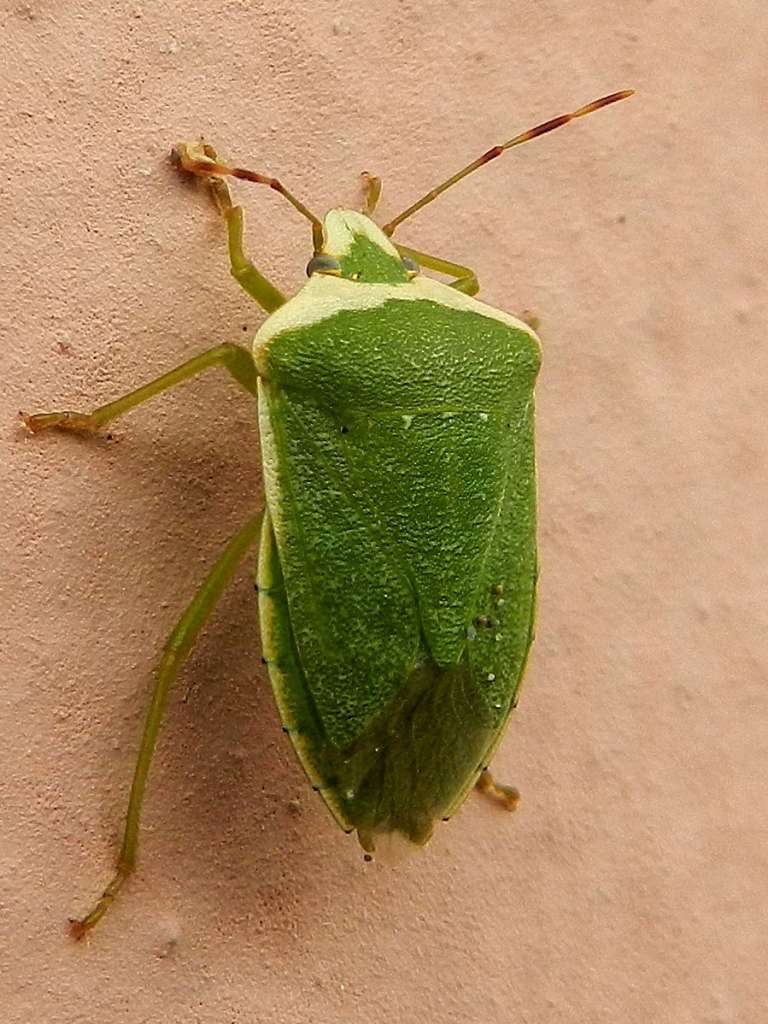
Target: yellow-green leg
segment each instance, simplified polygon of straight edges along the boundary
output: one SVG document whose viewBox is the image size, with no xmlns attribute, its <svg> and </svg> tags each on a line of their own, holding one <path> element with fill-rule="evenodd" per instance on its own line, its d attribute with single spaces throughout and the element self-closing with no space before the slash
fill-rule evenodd
<svg viewBox="0 0 768 1024">
<path fill-rule="evenodd" d="M 146 784 L 157 737 L 170 687 L 191 650 L 201 630 L 217 603 L 226 585 L 244 556 L 255 543 L 260 532 L 262 517 L 261 512 L 250 519 L 229 542 L 173 630 L 165 646 L 144 728 L 140 749 L 131 788 L 122 842 L 115 872 L 111 880 L 91 910 L 81 919 L 69 921 L 73 938 L 80 939 L 101 919 L 115 899 L 125 880 L 133 870 L 136 864 L 140 818 Z"/>
<path fill-rule="evenodd" d="M 123 839 L 116 869 L 112 879 L 92 909 L 84 918 L 71 922 L 71 932 L 75 938 L 82 938 L 101 918 L 113 901 L 136 862 L 139 822 L 145 787 L 159 727 L 170 686 L 188 655 L 199 633 L 240 561 L 257 539 L 262 517 L 260 513 L 248 521 L 226 547 L 174 629 L 165 647 L 147 717 L 130 794 Z M 38 431 L 53 428 L 77 431 L 96 431 L 132 408 L 212 366 L 223 366 L 253 395 L 257 389 L 257 375 L 251 353 L 234 345 L 221 345 L 207 351 L 134 391 L 89 413 L 65 411 L 22 416 L 29 430 Z"/>
<path fill-rule="evenodd" d="M 266 312 L 271 313 L 285 302 L 285 297 L 255 266 L 246 256 L 243 247 L 243 231 L 244 217 L 242 208 L 233 204 L 227 184 L 221 178 L 208 177 L 207 183 L 218 208 L 226 223 L 228 235 L 228 245 L 230 264 L 230 272 L 238 283 Z"/>
<path fill-rule="evenodd" d="M 455 275 L 455 280 L 449 282 L 449 286 L 459 291 L 472 296 L 476 295 L 479 290 L 479 283 L 475 272 L 465 266 L 433 256 L 400 244 L 395 245 L 400 254 L 413 260 L 420 266 L 448 275 Z M 519 318 L 537 332 L 541 323 L 537 315 L 527 310 L 519 314 Z"/>
<path fill-rule="evenodd" d="M 516 788 L 496 782 L 489 770 L 485 768 L 481 773 L 475 785 L 479 792 L 499 803 L 510 811 L 515 811 L 520 801 L 520 793 Z"/>
<path fill-rule="evenodd" d="M 450 282 L 450 286 L 463 293 L 473 296 L 479 291 L 479 283 L 475 272 L 469 268 L 451 261 L 436 257 L 406 246 L 396 244 L 397 249 L 401 256 L 407 257 L 415 261 L 419 266 L 445 274 L 455 276 L 455 280 Z"/>
<path fill-rule="evenodd" d="M 22 420 L 33 433 L 52 428 L 74 431 L 96 431 L 136 406 L 212 366 L 221 366 L 227 369 L 240 384 L 253 394 L 257 393 L 257 374 L 251 353 L 235 344 L 224 344 L 210 349 L 184 363 L 158 378 L 127 394 L 88 413 L 72 411 L 56 411 L 31 415 L 22 413 Z"/>
</svg>

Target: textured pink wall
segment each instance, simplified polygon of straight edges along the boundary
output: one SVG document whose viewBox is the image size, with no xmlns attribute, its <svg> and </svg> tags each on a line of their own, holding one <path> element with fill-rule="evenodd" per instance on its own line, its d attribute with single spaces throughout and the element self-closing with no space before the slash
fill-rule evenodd
<svg viewBox="0 0 768 1024">
<path fill-rule="evenodd" d="M 547 1024 L 754 1024 L 766 1018 L 766 803 L 766 342 L 768 41 L 763 0 L 612 4 L 489 0 L 274 4 L 234 0 L 113 3 L 4 1 L 0 17 L 3 150 L 0 192 L 2 522 L 0 819 L 0 999 L 6 1024 L 461 1022 Z M 540 629 L 522 705 L 496 761 L 498 773 L 520 785 L 525 801 L 514 819 L 474 799 L 421 856 L 394 870 L 367 866 L 311 793 L 284 740 L 258 662 L 255 605 L 245 570 L 227 596 L 173 696 L 150 786 L 140 870 L 89 946 L 69 943 L 62 922 L 88 905 L 110 870 L 152 669 L 173 620 L 223 542 L 257 503 L 259 480 L 252 403 L 214 372 L 123 420 L 110 441 L 23 435 L 13 420 L 18 409 L 106 401 L 213 343 L 246 339 L 263 318 L 228 278 L 221 225 L 200 195 L 179 185 L 164 160 L 172 141 L 202 132 L 229 154 L 281 176 L 313 207 L 358 202 L 358 174 L 364 167 L 384 175 L 384 213 L 392 213 L 484 148 L 537 121 L 626 85 L 639 96 L 498 161 L 416 218 L 401 239 L 477 267 L 486 302 L 540 314 L 546 357 L 539 390 L 543 576 Z M 284 289 L 300 286 L 310 238 L 301 220 L 269 191 L 243 187 L 250 249 Z"/>
</svg>

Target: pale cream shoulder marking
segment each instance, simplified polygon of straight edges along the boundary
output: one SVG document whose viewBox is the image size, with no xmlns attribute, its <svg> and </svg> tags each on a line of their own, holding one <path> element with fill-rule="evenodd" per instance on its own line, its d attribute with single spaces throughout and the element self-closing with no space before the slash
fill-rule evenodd
<svg viewBox="0 0 768 1024">
<path fill-rule="evenodd" d="M 364 310 L 376 308 L 390 300 L 411 301 L 427 300 L 446 307 L 471 312 L 497 321 L 524 332 L 538 342 L 538 337 L 528 324 L 513 316 L 479 301 L 440 282 L 422 275 L 404 284 L 387 284 L 361 283 L 333 276 L 317 274 L 313 276 L 299 292 L 271 315 L 257 332 L 253 342 L 254 352 L 266 345 L 275 336 L 287 331 L 316 324 L 333 316 L 341 310 Z"/>
<path fill-rule="evenodd" d="M 268 509 L 270 520 L 277 536 L 281 535 L 283 526 L 278 477 L 278 457 L 271 422 L 268 389 L 269 385 L 260 377 L 257 382 L 257 407 L 262 460 L 262 472 L 265 499 Z"/>
</svg>

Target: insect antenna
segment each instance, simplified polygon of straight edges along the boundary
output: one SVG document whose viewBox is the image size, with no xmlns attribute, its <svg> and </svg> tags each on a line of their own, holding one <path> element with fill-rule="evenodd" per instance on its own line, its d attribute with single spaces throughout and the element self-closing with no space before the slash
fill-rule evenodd
<svg viewBox="0 0 768 1024">
<path fill-rule="evenodd" d="M 204 143 L 197 145 L 180 143 L 173 150 L 172 157 L 183 170 L 200 176 L 223 177 L 228 176 L 252 182 L 266 185 L 280 194 L 303 216 L 311 222 L 314 247 L 316 254 L 322 248 L 323 238 L 323 229 L 322 222 L 276 178 L 264 174 L 228 164 L 220 160 L 212 147 Z"/>
<path fill-rule="evenodd" d="M 439 196 L 442 193 L 475 170 L 499 156 L 507 150 L 536 138 L 579 118 L 587 115 L 601 108 L 633 95 L 634 91 L 630 89 L 613 93 L 595 100 L 571 113 L 564 114 L 540 124 L 516 136 L 503 144 L 495 146 L 430 191 L 382 227 L 385 234 L 391 236 L 398 225 Z"/>
</svg>

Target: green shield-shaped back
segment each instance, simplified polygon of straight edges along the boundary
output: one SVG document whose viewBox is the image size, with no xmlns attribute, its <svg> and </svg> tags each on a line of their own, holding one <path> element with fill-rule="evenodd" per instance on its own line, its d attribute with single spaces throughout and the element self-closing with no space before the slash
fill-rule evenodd
<svg viewBox="0 0 768 1024">
<path fill-rule="evenodd" d="M 449 816 L 467 794 L 496 744 L 516 698 L 532 636 L 536 582 L 533 388 L 540 359 L 538 341 L 524 324 L 430 279 L 375 283 L 318 275 L 268 320 L 254 341 L 260 375 L 260 419 L 268 513 L 263 530 L 259 569 L 260 609 L 264 651 L 282 720 L 309 775 L 344 828 L 357 830 L 363 847 L 373 851 L 381 834 L 398 832 L 416 844 L 428 840 L 435 820 Z"/>
</svg>

